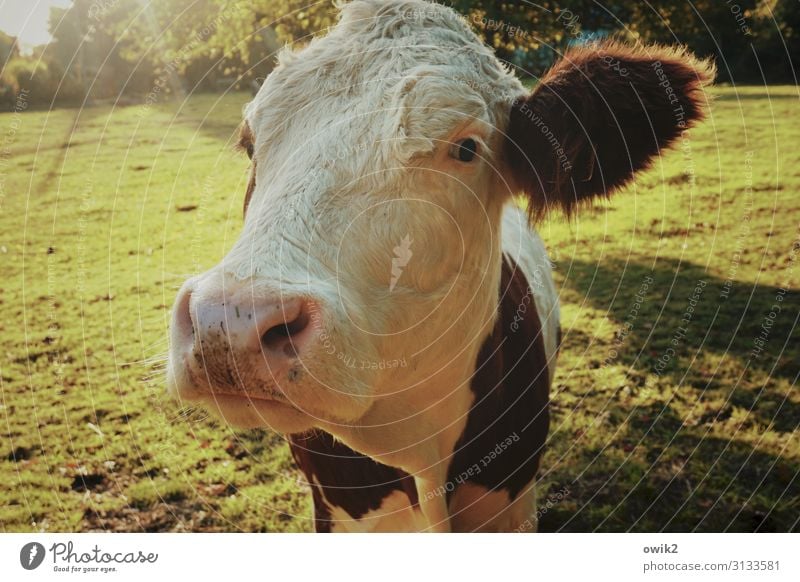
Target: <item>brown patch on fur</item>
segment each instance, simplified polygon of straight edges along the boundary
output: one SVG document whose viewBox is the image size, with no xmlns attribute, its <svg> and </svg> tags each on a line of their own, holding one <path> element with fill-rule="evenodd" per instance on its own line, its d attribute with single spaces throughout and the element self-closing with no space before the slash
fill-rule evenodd
<svg viewBox="0 0 800 582">
<path fill-rule="evenodd" d="M 245 151 L 250 159 L 253 160 L 255 139 L 254 135 L 247 121 L 243 121 L 239 128 L 239 138 L 235 147 L 241 151 Z M 256 184 L 256 164 L 254 160 L 253 162 L 244 201 L 243 210 L 245 216 Z"/>
<path fill-rule="evenodd" d="M 239 127 L 239 138 L 236 145 L 236 148 L 247 153 L 248 157 L 252 159 L 254 151 L 255 137 L 247 121 L 243 121 Z"/>
<path fill-rule="evenodd" d="M 464 431 L 455 446 L 452 460 L 448 470 L 448 482 L 456 484 L 467 482 L 495 491 L 506 489 L 512 501 L 536 477 L 549 428 L 549 374 L 542 327 L 533 296 L 523 318 L 519 320 L 520 306 L 532 289 L 518 265 L 508 257 L 503 257 L 498 316 L 494 329 L 481 348 L 471 382 L 474 399 Z M 515 331 L 512 324 L 516 322 L 518 327 Z M 448 491 L 448 500 L 454 492 Z"/>
<path fill-rule="evenodd" d="M 247 210 L 249 206 L 250 201 L 255 188 L 256 182 L 256 164 L 257 163 L 253 162 L 246 192 L 244 200 L 243 209 L 243 216 L 246 215 Z"/>
<path fill-rule="evenodd" d="M 418 505 L 418 496 L 413 478 L 404 471 L 381 464 L 367 456 L 356 452 L 323 431 L 316 431 L 302 435 L 290 435 L 289 440 L 292 455 L 311 486 L 314 503 L 315 525 L 316 532 L 330 532 L 332 523 L 330 505 L 340 507 L 354 519 L 359 519 L 369 511 L 378 509 L 385 498 L 396 490 L 405 492 L 413 506 Z"/>
<path fill-rule="evenodd" d="M 607 196 L 631 180 L 636 171 L 646 168 L 664 147 L 669 146 L 687 129 L 704 117 L 706 100 L 703 88 L 714 80 L 715 69 L 712 63 L 699 60 L 683 49 L 653 45 L 630 47 L 611 41 L 571 49 L 547 72 L 529 96 L 518 100 L 512 105 L 505 152 L 516 185 L 530 197 L 529 210 L 532 217 L 539 218 L 554 206 L 571 214 L 580 202 L 596 196 Z"/>
</svg>

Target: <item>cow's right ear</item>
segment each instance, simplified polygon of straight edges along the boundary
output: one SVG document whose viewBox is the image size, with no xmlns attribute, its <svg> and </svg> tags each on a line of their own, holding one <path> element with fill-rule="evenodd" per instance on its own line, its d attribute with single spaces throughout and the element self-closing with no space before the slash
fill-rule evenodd
<svg viewBox="0 0 800 582">
<path fill-rule="evenodd" d="M 569 214 L 583 201 L 598 196 L 608 196 L 612 191 L 630 181 L 636 171 L 647 167 L 663 148 L 669 146 L 689 127 L 704 116 L 706 98 L 702 88 L 713 81 L 715 70 L 711 63 L 697 59 L 682 49 L 657 46 L 628 47 L 615 42 L 605 42 L 571 49 L 548 71 L 532 92 L 512 103 L 504 155 L 512 174 L 512 184 L 529 197 L 529 210 L 532 217 L 539 218 L 552 208 L 559 208 Z"/>
</svg>

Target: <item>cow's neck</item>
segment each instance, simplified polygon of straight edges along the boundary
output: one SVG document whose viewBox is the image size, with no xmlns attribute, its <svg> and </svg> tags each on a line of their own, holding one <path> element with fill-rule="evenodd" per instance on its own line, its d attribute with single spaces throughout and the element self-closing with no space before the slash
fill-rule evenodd
<svg viewBox="0 0 800 582">
<path fill-rule="evenodd" d="M 529 284 L 513 259 L 499 257 L 494 296 L 502 299 L 491 307 L 497 316 L 474 350 L 463 350 L 462 359 L 438 376 L 437 381 L 418 387 L 426 397 L 416 400 L 413 407 L 401 398 L 385 409 L 376 408 L 361 419 L 359 428 L 325 427 L 342 441 L 337 443 L 328 436 L 292 438 L 292 450 L 314 491 L 317 528 L 325 530 L 325 518 L 351 487 L 354 503 L 343 513 L 356 521 L 402 499 L 408 507 L 408 515 L 394 509 L 390 515 L 407 515 L 396 528 L 444 530 L 453 525 L 460 530 L 479 528 L 488 519 L 500 520 L 497 529 L 507 528 L 533 501 L 531 483 L 535 476 L 548 425 L 547 406 L 549 378 L 542 328 Z M 528 296 L 530 307 L 520 320 L 520 307 Z M 515 506 L 523 507 L 509 518 L 504 510 Z M 495 448 L 501 447 L 504 458 L 499 460 Z M 515 330 L 517 341 L 510 341 L 510 330 Z M 351 460 L 333 467 L 344 456 Z M 491 460 L 479 466 L 487 455 Z"/>
<path fill-rule="evenodd" d="M 352 448 L 382 463 L 399 468 L 424 480 L 433 488 L 444 485 L 448 462 L 456 442 L 463 432 L 474 397 L 470 385 L 479 351 L 494 328 L 498 313 L 498 296 L 502 267 L 501 217 L 503 205 L 493 205 L 483 214 L 473 211 L 460 219 L 469 225 L 471 237 L 482 242 L 467 249 L 464 260 L 454 279 L 442 283 L 441 294 L 444 298 L 434 313 L 425 315 L 425 329 L 447 331 L 424 341 L 414 330 L 404 334 L 407 345 L 403 349 L 411 367 L 390 370 L 376 389 L 376 401 L 354 428 L 335 424 L 323 427 Z M 415 321 L 401 320 L 395 324 L 401 329 L 413 329 Z M 412 310 L 405 317 L 416 317 Z M 421 345 L 430 345 L 422 351 Z"/>
<path fill-rule="evenodd" d="M 448 366 L 436 368 L 437 362 L 433 361 L 429 369 L 420 369 L 419 377 L 428 379 L 402 391 L 397 391 L 397 397 L 385 397 L 361 418 L 357 427 L 330 426 L 326 428 L 351 449 L 368 456 L 381 464 L 398 469 L 404 475 L 412 475 L 417 498 L 428 528 L 434 531 L 447 531 L 449 524 L 446 498 L 432 493 L 446 489 L 450 463 L 456 443 L 463 434 L 474 399 L 470 386 L 479 350 L 491 330 L 483 332 L 473 331 L 477 340 L 464 347 Z M 496 305 L 484 317 L 488 327 L 494 325 Z"/>
</svg>

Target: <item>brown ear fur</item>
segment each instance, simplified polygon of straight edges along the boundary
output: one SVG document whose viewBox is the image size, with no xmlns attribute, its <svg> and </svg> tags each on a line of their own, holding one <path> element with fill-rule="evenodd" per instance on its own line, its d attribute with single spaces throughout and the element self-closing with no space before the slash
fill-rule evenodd
<svg viewBox="0 0 800 582">
<path fill-rule="evenodd" d="M 531 217 L 539 218 L 554 206 L 570 214 L 580 202 L 599 195 L 606 196 L 630 180 L 635 172 L 648 166 L 661 149 L 671 144 L 691 125 L 704 117 L 705 96 L 702 88 L 713 81 L 715 70 L 712 63 L 699 60 L 682 49 L 657 46 L 629 47 L 612 41 L 570 49 L 545 75 L 530 95 L 513 102 L 504 152 L 516 185 L 528 195 Z"/>
</svg>

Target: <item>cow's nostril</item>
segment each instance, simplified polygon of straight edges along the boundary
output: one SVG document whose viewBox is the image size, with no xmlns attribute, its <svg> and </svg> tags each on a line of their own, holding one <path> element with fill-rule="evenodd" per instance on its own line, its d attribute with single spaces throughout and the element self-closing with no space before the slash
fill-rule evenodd
<svg viewBox="0 0 800 582">
<path fill-rule="evenodd" d="M 305 309 L 301 309 L 297 316 L 290 321 L 281 323 L 270 328 L 261 336 L 261 342 L 263 347 L 270 350 L 277 350 L 282 349 L 287 356 L 296 356 L 296 351 L 293 339 L 306 329 L 310 321 L 310 317 Z"/>
</svg>

